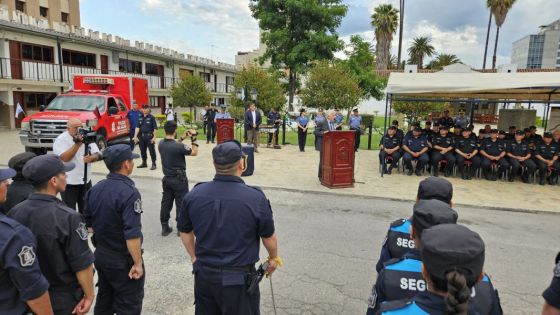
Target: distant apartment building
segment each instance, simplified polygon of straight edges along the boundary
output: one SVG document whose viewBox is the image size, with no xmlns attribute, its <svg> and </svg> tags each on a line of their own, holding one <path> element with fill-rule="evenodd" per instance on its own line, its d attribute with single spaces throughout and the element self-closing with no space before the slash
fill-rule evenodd
<svg viewBox="0 0 560 315">
<path fill-rule="evenodd" d="M 136 76 L 146 78 L 149 85 L 150 105 L 158 113 L 163 112 L 167 103 L 173 103 L 169 89 L 186 75 L 196 75 L 203 78 L 216 104 L 229 104 L 229 99 L 234 91 L 234 78 L 237 71 L 234 65 L 213 61 L 207 58 L 182 53 L 169 49 L 138 41 L 133 43 L 123 38 L 55 21 L 51 25 L 19 12 L 12 12 L 7 5 L 0 5 L 0 129 L 13 129 L 18 127 L 22 117 L 15 117 L 18 103 L 28 115 L 38 110 L 40 105 L 47 105 L 57 94 L 69 89 L 73 74 L 103 74 Z M 27 10 L 31 3 L 44 2 L 26 0 Z M 60 1 L 49 0 L 48 5 Z M 73 0 L 65 1 L 73 4 Z"/>
<path fill-rule="evenodd" d="M 63 23 L 70 26 L 80 27 L 80 17 L 79 0 L 0 0 L 0 5 L 6 6 L 9 12 L 10 16 L 16 16 L 18 19 L 20 16 L 24 16 L 37 20 L 46 20 L 51 27 L 54 22 Z"/>
<path fill-rule="evenodd" d="M 511 64 L 516 64 L 521 69 L 549 69 L 560 68 L 560 19 L 554 22 L 540 27 L 540 33 L 526 36 L 514 42 L 512 48 Z"/>
</svg>

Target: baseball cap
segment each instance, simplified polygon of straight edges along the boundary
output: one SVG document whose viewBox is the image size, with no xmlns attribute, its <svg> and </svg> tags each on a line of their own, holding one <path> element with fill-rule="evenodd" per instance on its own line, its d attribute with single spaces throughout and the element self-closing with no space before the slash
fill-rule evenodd
<svg viewBox="0 0 560 315">
<path fill-rule="evenodd" d="M 550 138 L 552 138 L 552 133 L 547 131 L 548 132 L 544 132 L 543 137 Z"/>
<path fill-rule="evenodd" d="M 523 130 L 516 130 L 515 134 L 518 135 L 523 135 L 524 137 L 525 133 Z"/>
<path fill-rule="evenodd" d="M 413 131 L 416 132 L 422 132 L 422 129 L 420 127 L 416 126 L 417 127 L 414 127 Z"/>
<path fill-rule="evenodd" d="M 53 177 L 61 173 L 70 171 L 75 168 L 75 164 L 71 162 L 63 162 L 58 155 L 52 154 L 47 154 L 34 157 L 27 162 L 23 168 L 22 173 L 25 178 L 33 185 L 41 184 L 48 181 Z"/>
<path fill-rule="evenodd" d="M 491 133 L 494 134 L 498 134 L 499 133 L 498 129 L 491 129 Z"/>
<path fill-rule="evenodd" d="M 120 163 L 127 160 L 135 159 L 141 156 L 132 152 L 130 146 L 125 144 L 117 144 L 109 147 L 103 151 L 103 157 L 104 161 L 107 166 L 112 165 L 116 163 Z"/>
<path fill-rule="evenodd" d="M 453 187 L 451 183 L 447 180 L 439 177 L 430 176 L 420 182 L 418 189 L 417 197 L 421 200 L 435 199 L 449 204 L 451 202 L 453 195 Z"/>
<path fill-rule="evenodd" d="M 11 158 L 8 162 L 8 167 L 12 168 L 13 169 L 20 175 L 22 171 L 24 166 L 28 161 L 37 156 L 35 153 L 29 152 L 24 152 L 16 155 Z"/>
<path fill-rule="evenodd" d="M 466 227 L 458 224 L 442 224 L 426 229 L 422 235 L 422 244 L 421 257 L 424 265 L 431 277 L 446 282 L 446 275 L 452 271 L 457 271 L 465 276 L 469 287 L 474 286 L 483 270 L 485 255 L 485 244 L 480 236 Z"/>
<path fill-rule="evenodd" d="M 413 206 L 412 225 L 420 236 L 424 230 L 436 225 L 450 223 L 457 223 L 458 215 L 456 211 L 450 208 L 448 204 L 439 200 L 433 199 L 428 200 L 421 200 Z"/>
<path fill-rule="evenodd" d="M 8 168 L 6 169 L 0 169 L 0 181 L 2 181 L 13 178 L 17 173 L 14 169 Z"/>
<path fill-rule="evenodd" d="M 238 161 L 246 155 L 243 153 L 241 144 L 235 140 L 230 140 L 232 141 L 227 141 L 215 147 L 212 151 L 213 160 L 215 164 L 222 165 L 226 165 L 234 163 Z"/>
</svg>

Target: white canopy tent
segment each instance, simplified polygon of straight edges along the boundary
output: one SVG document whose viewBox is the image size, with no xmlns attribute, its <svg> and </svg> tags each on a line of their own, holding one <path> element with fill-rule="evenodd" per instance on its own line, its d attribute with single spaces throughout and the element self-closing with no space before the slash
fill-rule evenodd
<svg viewBox="0 0 560 315">
<path fill-rule="evenodd" d="M 483 73 L 474 71 L 457 73 L 441 71 L 434 73 L 391 73 L 389 79 L 386 91 L 386 101 L 385 130 L 387 126 L 388 107 L 390 107 L 393 101 L 432 101 L 449 102 L 456 101 L 476 103 L 485 102 L 534 102 L 546 104 L 545 113 L 545 122 L 548 117 L 550 103 L 560 103 L 560 72 L 523 72 L 501 73 Z"/>
</svg>

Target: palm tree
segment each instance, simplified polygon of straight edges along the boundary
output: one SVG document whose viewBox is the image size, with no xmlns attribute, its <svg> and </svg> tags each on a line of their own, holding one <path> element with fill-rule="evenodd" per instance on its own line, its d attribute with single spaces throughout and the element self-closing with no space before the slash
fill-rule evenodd
<svg viewBox="0 0 560 315">
<path fill-rule="evenodd" d="M 450 65 L 458 63 L 462 63 L 462 62 L 456 55 L 452 54 L 447 54 L 441 53 L 443 54 L 438 54 L 435 59 L 434 59 L 425 67 L 427 68 L 436 70 L 440 70 L 444 67 Z"/>
<path fill-rule="evenodd" d="M 491 27 L 492 17 L 492 11 L 490 11 L 488 24 L 487 31 L 485 46 L 483 62 L 483 68 L 481 69 L 485 69 L 486 67 L 487 54 L 488 48 L 490 31 Z"/>
<path fill-rule="evenodd" d="M 427 37 L 419 37 L 413 39 L 413 44 L 409 47 L 408 51 L 409 53 L 410 61 L 416 61 L 420 70 L 423 66 L 423 61 L 425 56 L 431 57 L 435 52 L 435 48 L 431 44 L 431 39 Z"/>
<path fill-rule="evenodd" d="M 396 31 L 398 24 L 399 17 L 398 16 L 399 12 L 390 4 L 381 4 L 375 8 L 371 18 L 372 19 L 371 24 L 375 30 L 376 43 L 377 67 L 378 70 L 386 70 L 388 67 L 388 59 L 393 35 Z"/>
<path fill-rule="evenodd" d="M 493 58 L 492 65 L 492 69 L 495 69 L 496 65 L 497 48 L 499 36 L 500 27 L 502 26 L 505 21 L 508 12 L 512 7 L 516 0 L 487 0 L 487 6 L 491 11 L 494 16 L 496 26 L 497 26 Z"/>
</svg>

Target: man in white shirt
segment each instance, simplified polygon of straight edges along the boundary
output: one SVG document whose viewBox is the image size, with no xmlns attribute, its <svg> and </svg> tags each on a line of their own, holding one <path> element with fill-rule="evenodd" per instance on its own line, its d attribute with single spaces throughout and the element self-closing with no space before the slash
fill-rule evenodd
<svg viewBox="0 0 560 315">
<path fill-rule="evenodd" d="M 98 161 L 102 159 L 102 155 L 97 145 L 94 143 L 89 144 L 90 155 L 85 156 L 85 147 L 82 136 L 77 132 L 82 126 L 82 122 L 78 119 L 72 118 L 67 121 L 67 130 L 56 138 L 53 145 L 53 150 L 54 154 L 59 155 L 62 161 L 67 162 L 71 162 L 75 164 L 75 168 L 67 173 L 67 186 L 65 192 L 61 193 L 62 200 L 66 203 L 67 206 L 74 209 L 78 206 L 78 212 L 83 213 L 84 199 L 87 192 L 91 187 L 92 168 L 87 166 L 87 175 L 84 179 L 85 169 L 88 164 Z"/>
</svg>

